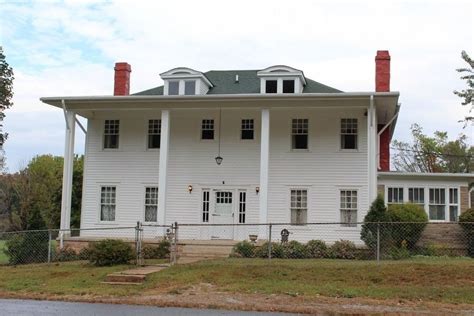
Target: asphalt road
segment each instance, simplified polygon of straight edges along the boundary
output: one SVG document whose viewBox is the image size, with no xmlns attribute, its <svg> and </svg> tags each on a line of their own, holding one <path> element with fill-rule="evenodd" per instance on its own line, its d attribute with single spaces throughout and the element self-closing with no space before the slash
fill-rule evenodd
<svg viewBox="0 0 474 316">
<path fill-rule="evenodd" d="M 159 316 L 163 315 L 178 316 L 202 316 L 206 315 L 211 316 L 223 315 L 227 316 L 254 315 L 268 316 L 272 315 L 276 316 L 289 315 L 292 314 L 246 312 L 202 309 L 180 308 L 154 307 L 128 305 L 106 304 L 78 303 L 69 302 L 47 301 L 24 300 L 6 299 L 0 299 L 0 315 L 16 316 L 45 315 L 78 315 L 82 316 L 97 315 L 111 315 L 116 316 L 135 315 L 146 316 L 150 315 Z"/>
</svg>

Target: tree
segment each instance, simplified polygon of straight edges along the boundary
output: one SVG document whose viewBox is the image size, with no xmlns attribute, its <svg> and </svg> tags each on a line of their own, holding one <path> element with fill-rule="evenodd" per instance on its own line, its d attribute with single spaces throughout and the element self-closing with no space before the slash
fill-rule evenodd
<svg viewBox="0 0 474 316">
<path fill-rule="evenodd" d="M 435 131 L 433 138 L 424 134 L 422 128 L 417 124 L 412 124 L 411 131 L 413 140 L 412 143 L 394 140 L 392 144 L 396 151 L 393 157 L 393 162 L 395 169 L 399 171 L 416 172 L 426 172 L 430 173 L 437 172 L 462 173 L 468 173 L 474 171 L 474 147 L 467 144 L 467 136 L 462 134 L 455 140 L 448 140 L 448 136 L 447 132 Z"/>
<path fill-rule="evenodd" d="M 12 230 L 51 229 L 55 229 L 59 227 L 60 222 L 62 187 L 63 158 L 50 155 L 35 156 L 30 162 L 27 167 L 17 173 L 0 175 L 0 216 L 9 218 L 8 229 Z M 74 160 L 73 177 L 73 186 L 71 208 L 71 227 L 79 228 L 80 223 L 80 217 L 82 190 L 82 182 L 83 156 L 76 156 Z"/>
<path fill-rule="evenodd" d="M 14 75 L 13 70 L 6 61 L 5 56 L 3 53 L 3 49 L 0 45 L 0 170 L 1 172 L 4 168 L 5 161 L 3 147 L 4 143 L 8 135 L 3 132 L 3 121 L 5 116 L 4 112 L 13 105 L 12 99 L 13 95 L 13 85 Z"/>
<path fill-rule="evenodd" d="M 468 64 L 470 68 L 460 68 L 455 70 L 463 75 L 459 78 L 466 81 L 467 85 L 467 89 L 460 91 L 454 91 L 454 93 L 463 99 L 462 106 L 470 105 L 469 114 L 473 110 L 474 106 L 474 60 L 472 60 L 466 52 L 467 51 L 462 51 L 461 56 L 464 61 Z M 474 121 L 474 116 L 466 116 L 465 119 L 466 122 L 470 121 Z"/>
</svg>

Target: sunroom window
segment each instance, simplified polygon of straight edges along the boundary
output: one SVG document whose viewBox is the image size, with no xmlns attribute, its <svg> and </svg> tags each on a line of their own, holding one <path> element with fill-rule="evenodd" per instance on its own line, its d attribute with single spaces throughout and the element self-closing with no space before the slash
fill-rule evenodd
<svg viewBox="0 0 474 316">
<path fill-rule="evenodd" d="M 430 188 L 429 191 L 429 219 L 432 220 L 444 220 L 446 219 L 445 214 L 446 202 L 445 189 L 443 188 Z"/>
</svg>

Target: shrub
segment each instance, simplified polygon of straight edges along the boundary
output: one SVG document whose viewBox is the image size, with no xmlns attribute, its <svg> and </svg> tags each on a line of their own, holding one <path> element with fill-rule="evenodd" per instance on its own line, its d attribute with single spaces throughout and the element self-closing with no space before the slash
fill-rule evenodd
<svg viewBox="0 0 474 316">
<path fill-rule="evenodd" d="M 121 240 L 109 239 L 104 240 L 100 241 L 89 244 L 89 261 L 93 264 L 97 266 L 106 266 L 122 264 L 126 264 L 134 258 L 132 248 L 129 244 Z"/>
<path fill-rule="evenodd" d="M 357 254 L 357 249 L 355 245 L 352 241 L 344 240 L 339 240 L 341 241 L 336 241 L 330 248 L 330 256 L 331 258 L 340 259 L 355 259 Z"/>
<path fill-rule="evenodd" d="M 467 236 L 466 238 L 468 254 L 470 257 L 474 257 L 474 208 L 472 208 L 467 210 L 460 215 L 459 220 L 460 224 L 464 231 Z"/>
<path fill-rule="evenodd" d="M 285 246 L 279 243 L 272 242 L 271 245 L 271 254 L 272 258 L 287 258 L 287 252 Z M 268 251 L 269 243 L 265 242 L 262 246 L 256 247 L 255 252 L 255 257 L 262 258 L 268 258 Z"/>
<path fill-rule="evenodd" d="M 80 260 L 78 255 L 75 250 L 66 246 L 66 247 L 57 251 L 54 256 L 54 261 L 61 261 L 59 262 L 71 261 Z"/>
<path fill-rule="evenodd" d="M 407 242 L 405 241 L 403 241 L 400 247 L 392 247 L 389 252 L 389 257 L 394 260 L 397 260 L 406 259 L 410 257 L 410 252 L 407 247 Z"/>
<path fill-rule="evenodd" d="M 248 241 L 243 241 L 234 245 L 232 252 L 233 256 L 241 257 L 246 258 L 251 258 L 255 257 L 256 246 Z"/>
<path fill-rule="evenodd" d="M 398 224 L 391 224 L 391 237 L 395 247 L 401 247 L 404 240 L 408 249 L 414 248 L 422 233 L 428 221 L 428 218 L 424 210 L 421 206 L 410 203 L 405 204 L 391 205 L 388 209 L 387 213 L 389 216 L 391 222 L 401 222 Z"/>
<path fill-rule="evenodd" d="M 78 256 L 78 260 L 89 260 L 90 256 L 90 248 L 88 247 L 84 247 L 79 251 Z"/>
<path fill-rule="evenodd" d="M 299 259 L 308 258 L 308 253 L 306 245 L 294 240 L 292 240 L 286 244 L 282 245 L 284 252 L 284 257 L 292 259 Z"/>
<path fill-rule="evenodd" d="M 308 257 L 313 258 L 323 258 L 327 257 L 328 253 L 328 248 L 324 241 L 318 240 L 311 240 L 306 244 L 306 248 Z"/>
<path fill-rule="evenodd" d="M 4 253 L 9 257 L 9 264 L 13 265 L 22 264 L 46 262 L 48 257 L 48 248 L 49 244 L 48 240 L 48 232 L 28 232 L 28 233 L 13 235 L 6 243 L 6 249 L 4 249 Z"/>
<path fill-rule="evenodd" d="M 170 242 L 167 240 L 163 240 L 156 246 L 146 245 L 148 246 L 143 247 L 143 254 L 145 259 L 161 259 L 168 258 L 170 253 Z"/>
<path fill-rule="evenodd" d="M 364 223 L 361 230 L 361 238 L 369 249 L 375 250 L 377 246 L 377 226 L 379 226 L 380 240 L 381 245 L 384 246 L 390 242 L 390 232 L 386 228 L 387 225 L 381 224 L 376 224 L 381 221 L 382 223 L 390 221 L 385 204 L 383 197 L 379 194 L 376 198 L 371 205 L 370 209 L 364 219 Z"/>
</svg>

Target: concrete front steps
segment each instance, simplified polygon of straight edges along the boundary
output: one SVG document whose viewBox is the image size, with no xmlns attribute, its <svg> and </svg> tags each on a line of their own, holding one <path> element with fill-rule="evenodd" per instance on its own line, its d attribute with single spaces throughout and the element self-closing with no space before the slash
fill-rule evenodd
<svg viewBox="0 0 474 316">
<path fill-rule="evenodd" d="M 178 262 L 179 264 L 188 263 L 204 260 L 227 258 L 231 254 L 233 246 L 235 245 L 236 241 L 219 240 L 197 241 L 184 241 L 179 244 L 179 251 Z"/>
<path fill-rule="evenodd" d="M 147 275 L 153 273 L 158 272 L 170 266 L 166 264 L 161 265 L 153 265 L 145 266 L 120 272 L 118 272 L 107 275 L 105 281 L 101 283 L 107 284 L 118 285 L 139 285 L 143 283 L 146 279 Z"/>
</svg>

